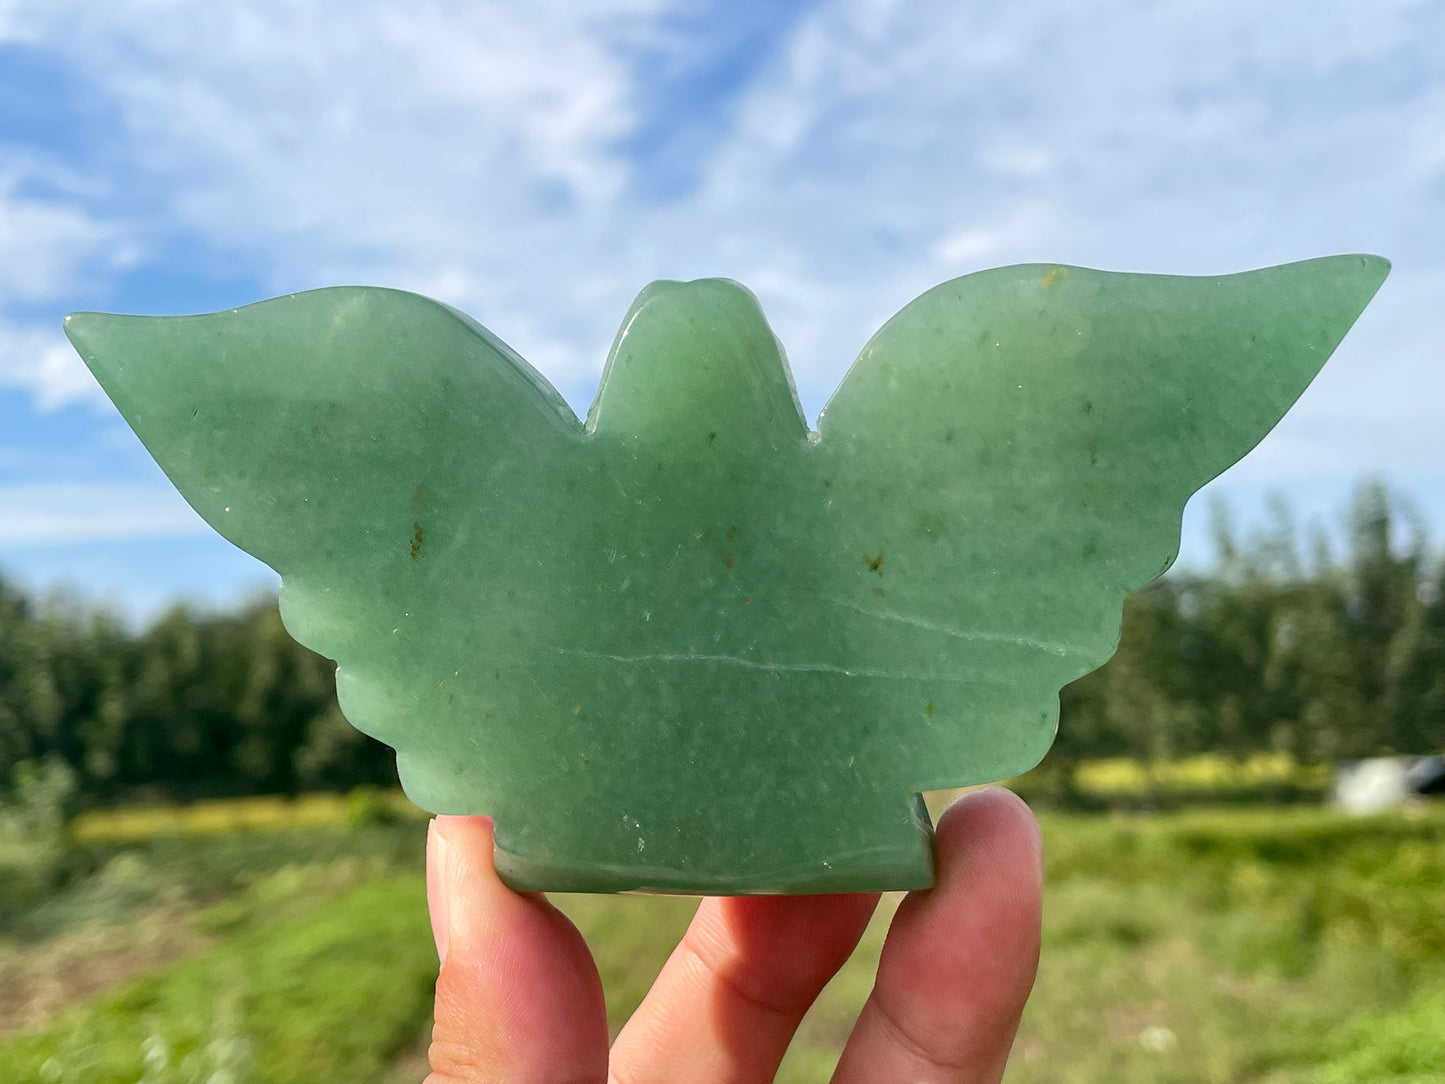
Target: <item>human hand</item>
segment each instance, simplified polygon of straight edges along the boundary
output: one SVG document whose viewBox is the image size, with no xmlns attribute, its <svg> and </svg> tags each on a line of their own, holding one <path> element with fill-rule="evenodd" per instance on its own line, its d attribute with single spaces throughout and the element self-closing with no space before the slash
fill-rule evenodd
<svg viewBox="0 0 1445 1084">
<path fill-rule="evenodd" d="M 492 823 L 484 817 L 436 817 L 429 833 L 427 877 L 432 923 L 441 960 L 428 1084 L 711 1084 L 771 1081 L 804 1012 L 853 950 L 877 903 L 878 895 L 706 898 L 650 991 L 609 1050 L 603 991 L 596 967 L 577 928 L 541 895 L 514 893 L 494 873 Z M 833 1078 L 835 1084 L 998 1084 L 1035 974 L 1039 945 L 1042 869 L 1039 827 L 1023 802 L 1005 790 L 989 789 L 968 794 L 949 807 L 937 825 L 938 884 L 931 890 L 910 893 L 898 908 L 882 951 L 875 986 L 852 1031 Z"/>
</svg>

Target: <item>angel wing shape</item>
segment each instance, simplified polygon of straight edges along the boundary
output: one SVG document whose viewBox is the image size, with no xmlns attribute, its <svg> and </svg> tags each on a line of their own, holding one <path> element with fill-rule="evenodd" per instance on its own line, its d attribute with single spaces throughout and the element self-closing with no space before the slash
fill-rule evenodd
<svg viewBox="0 0 1445 1084">
<path fill-rule="evenodd" d="M 811 432 L 800 413 L 782 352 L 751 293 L 727 280 L 651 284 L 628 311 L 585 426 L 512 350 L 463 314 L 413 294 L 370 288 L 321 289 L 211 315 L 163 318 L 72 314 L 66 332 L 125 417 L 191 505 L 223 535 L 282 574 L 282 614 L 295 638 L 337 661 L 341 706 L 355 726 L 394 746 L 407 793 L 431 812 L 492 814 L 504 876 L 523 889 L 721 892 L 831 891 L 916 887 L 932 881 L 929 828 L 917 791 L 1007 778 L 1037 763 L 1053 740 L 1060 686 L 1101 664 L 1115 648 L 1124 596 L 1171 565 L 1187 497 L 1253 447 L 1298 397 L 1381 284 L 1389 265 L 1374 256 L 1340 256 L 1217 278 L 1139 276 L 1044 265 L 1006 267 L 946 282 L 908 305 L 870 340 Z"/>
</svg>

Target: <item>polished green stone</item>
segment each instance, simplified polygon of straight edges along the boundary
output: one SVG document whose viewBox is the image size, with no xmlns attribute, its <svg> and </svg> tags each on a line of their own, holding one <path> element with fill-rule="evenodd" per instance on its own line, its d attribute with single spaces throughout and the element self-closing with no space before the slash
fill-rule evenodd
<svg viewBox="0 0 1445 1084">
<path fill-rule="evenodd" d="M 521 889 L 798 892 L 920 887 L 933 879 L 928 821 L 916 791 L 1008 778 L 1038 762 L 1053 740 L 1060 686 L 1099 665 L 1114 651 L 1124 596 L 1171 565 L 1188 496 L 1255 446 L 1301 393 L 1387 275 L 1384 259 L 1347 255 L 1214 278 L 1131 275 L 1047 265 L 1001 268 L 946 282 L 909 304 L 870 340 L 810 433 L 778 345 L 750 292 L 727 280 L 650 284 L 627 313 L 585 426 L 538 374 L 488 331 L 454 310 L 413 294 L 372 288 L 326 288 L 210 315 L 160 318 L 73 314 L 66 331 L 115 403 L 188 501 L 217 531 L 282 574 L 282 615 L 297 640 L 338 661 L 338 695 L 353 725 L 396 747 L 406 792 L 428 811 L 493 815 L 503 876 Z"/>
</svg>

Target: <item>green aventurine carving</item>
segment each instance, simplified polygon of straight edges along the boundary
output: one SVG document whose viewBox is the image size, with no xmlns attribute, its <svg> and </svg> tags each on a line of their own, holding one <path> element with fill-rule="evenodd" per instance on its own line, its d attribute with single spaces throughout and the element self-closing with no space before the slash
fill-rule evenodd
<svg viewBox="0 0 1445 1084">
<path fill-rule="evenodd" d="M 282 574 L 281 613 L 296 639 L 337 661 L 340 704 L 356 727 L 396 747 L 406 792 L 425 810 L 493 815 L 502 874 L 519 889 L 724 893 L 811 892 L 917 887 L 932 883 L 931 836 L 917 791 L 1009 778 L 1039 761 L 1055 734 L 1059 687 L 1103 663 L 1115 648 L 1124 596 L 1171 565 L 1188 496 L 1251 449 L 1299 396 L 1385 278 L 1386 260 L 1343 255 L 1214 279 L 1134 275 L 1046 265 L 995 269 L 938 285 L 906 307 L 869 342 L 810 433 L 779 347 L 751 293 L 724 279 L 650 284 L 627 313 L 585 426 L 539 375 L 487 330 L 450 308 L 407 292 L 353 287 L 317 290 L 211 315 L 151 318 L 75 313 L 65 330 L 111 398 L 188 501 L 220 533 Z"/>
</svg>

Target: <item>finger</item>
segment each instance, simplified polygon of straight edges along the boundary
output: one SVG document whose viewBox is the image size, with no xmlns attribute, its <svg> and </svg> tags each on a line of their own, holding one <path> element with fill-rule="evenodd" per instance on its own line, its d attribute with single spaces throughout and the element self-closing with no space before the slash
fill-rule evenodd
<svg viewBox="0 0 1445 1084">
<path fill-rule="evenodd" d="M 771 1080 L 802 1018 L 822 988 L 852 952 L 877 903 L 877 894 L 832 896 L 712 898 L 703 901 L 682 941 L 668 960 L 649 994 L 620 1034 L 613 1048 L 613 1080 L 618 1084 L 668 1084 Z"/>
<path fill-rule="evenodd" d="M 833 1076 L 834 1084 L 875 1084 L 880 1081 L 903 1080 L 941 1084 L 998 1084 L 1038 965 L 1042 880 L 1042 846 L 1038 826 L 1024 802 L 1006 790 L 992 788 L 959 798 L 941 817 L 937 832 L 939 882 L 932 890 L 911 893 L 900 906 L 882 950 L 876 982 Z"/>
<path fill-rule="evenodd" d="M 428 841 L 428 893 L 434 931 L 442 964 L 436 990 L 435 1020 L 429 1054 L 432 1071 L 425 1084 L 489 1084 L 502 1080 L 519 1084 L 603 1084 L 607 1075 L 607 1025 L 601 982 L 584 941 L 568 920 L 541 896 L 519 894 L 504 886 L 494 871 L 492 822 L 484 817 L 437 817 L 432 821 Z"/>
</svg>

